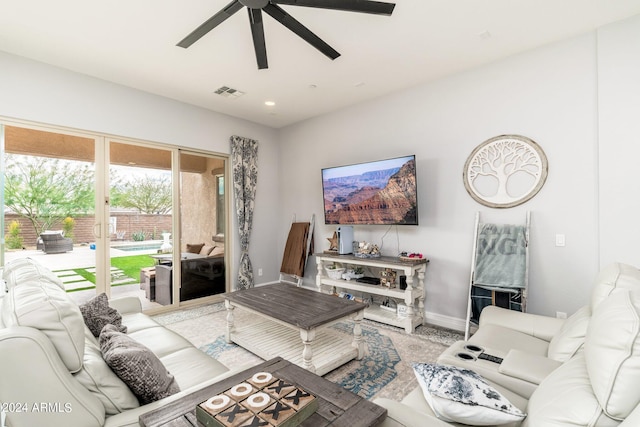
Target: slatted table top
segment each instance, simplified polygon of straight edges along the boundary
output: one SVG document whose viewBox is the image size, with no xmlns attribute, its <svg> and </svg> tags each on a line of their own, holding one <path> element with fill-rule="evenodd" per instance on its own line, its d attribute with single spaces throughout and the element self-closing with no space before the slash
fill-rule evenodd
<svg viewBox="0 0 640 427">
<path fill-rule="evenodd" d="M 225 298 L 233 304 L 248 308 L 264 315 L 292 325 L 301 329 L 310 330 L 364 309 L 367 304 L 349 300 L 284 283 L 276 283 L 238 291 L 227 294 Z"/>
</svg>

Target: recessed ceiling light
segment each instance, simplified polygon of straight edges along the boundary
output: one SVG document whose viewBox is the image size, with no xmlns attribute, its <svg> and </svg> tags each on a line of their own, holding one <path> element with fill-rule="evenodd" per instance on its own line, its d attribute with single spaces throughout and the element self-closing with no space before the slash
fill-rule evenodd
<svg viewBox="0 0 640 427">
<path fill-rule="evenodd" d="M 267 106 L 275 106 L 275 102 L 273 101 L 265 101 L 265 103 L 263 103 Z"/>
</svg>

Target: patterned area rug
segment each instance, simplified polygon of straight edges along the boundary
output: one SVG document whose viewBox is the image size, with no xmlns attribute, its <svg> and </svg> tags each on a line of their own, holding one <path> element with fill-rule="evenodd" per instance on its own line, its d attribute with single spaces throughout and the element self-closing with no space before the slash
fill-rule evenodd
<svg viewBox="0 0 640 427">
<path fill-rule="evenodd" d="M 445 348 L 463 337 L 461 333 L 437 327 L 421 326 L 410 336 L 402 329 L 366 320 L 362 324 L 363 336 L 365 343 L 365 356 L 361 361 L 354 360 L 326 374 L 325 378 L 367 399 L 382 397 L 400 400 L 418 385 L 411 367 L 413 362 L 434 362 Z M 195 308 L 154 316 L 155 320 L 182 335 L 203 351 L 231 368 L 240 364 L 254 364 L 263 361 L 259 357 L 234 344 L 228 344 L 225 339 L 226 313 L 222 302 Z M 339 322 L 331 327 L 346 334 L 351 334 L 351 326 L 346 322 Z M 237 309 L 234 313 L 236 322 L 240 323 L 245 315 Z"/>
</svg>

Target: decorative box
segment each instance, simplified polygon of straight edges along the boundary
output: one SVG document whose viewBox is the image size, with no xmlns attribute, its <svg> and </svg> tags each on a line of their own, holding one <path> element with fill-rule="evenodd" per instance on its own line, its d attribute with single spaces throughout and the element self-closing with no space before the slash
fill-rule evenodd
<svg viewBox="0 0 640 427">
<path fill-rule="evenodd" d="M 397 272 L 395 270 L 388 268 L 380 271 L 381 279 L 380 285 L 386 286 L 390 288 L 394 288 L 396 287 L 395 283 L 396 283 Z"/>
<path fill-rule="evenodd" d="M 198 421 L 208 427 L 240 427 L 251 426 L 286 427 L 297 426 L 317 410 L 318 404 L 316 397 L 297 386 L 286 381 L 275 377 L 266 372 L 261 372 L 241 383 L 235 385 L 224 392 L 210 398 L 196 406 L 196 416 Z"/>
</svg>

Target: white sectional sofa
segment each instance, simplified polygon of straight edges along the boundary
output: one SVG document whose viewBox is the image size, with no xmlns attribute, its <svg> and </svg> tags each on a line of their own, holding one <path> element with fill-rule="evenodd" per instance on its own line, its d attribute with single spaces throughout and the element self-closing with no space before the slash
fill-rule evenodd
<svg viewBox="0 0 640 427">
<path fill-rule="evenodd" d="M 510 427 L 614 426 L 635 427 L 640 425 L 640 271 L 632 266 L 617 263 L 603 269 L 597 277 L 590 303 L 565 320 L 520 313 L 493 307 L 483 310 L 478 330 L 468 342 L 457 342 L 440 356 L 437 364 L 467 369 L 478 373 L 496 390 L 523 413 L 527 414 L 525 419 L 504 424 Z M 388 409 L 388 417 L 383 426 L 431 427 L 463 424 L 447 423 L 436 417 L 420 386 L 399 402 L 379 398 L 376 403 Z M 470 408 L 452 399 L 451 407 L 462 412 Z M 483 352 L 503 360 L 495 362 L 477 358 Z M 433 400 L 434 385 L 427 394 Z"/>
<path fill-rule="evenodd" d="M 126 298 L 110 301 L 109 305 L 120 313 L 122 325 L 127 327 L 126 337 L 147 347 L 159 359 L 178 385 L 180 391 L 156 401 L 141 405 L 137 396 L 113 371 L 103 358 L 99 341 L 85 325 L 83 316 L 78 306 L 70 300 L 56 277 L 49 271 L 34 261 L 27 259 L 13 262 L 6 265 L 2 274 L 8 289 L 0 300 L 0 398 L 6 413 L 6 425 L 12 427 L 53 426 L 78 427 L 108 426 L 137 426 L 140 415 L 232 374 L 228 368 L 199 350 L 184 338 L 160 325 L 142 312 L 138 298 Z"/>
</svg>

